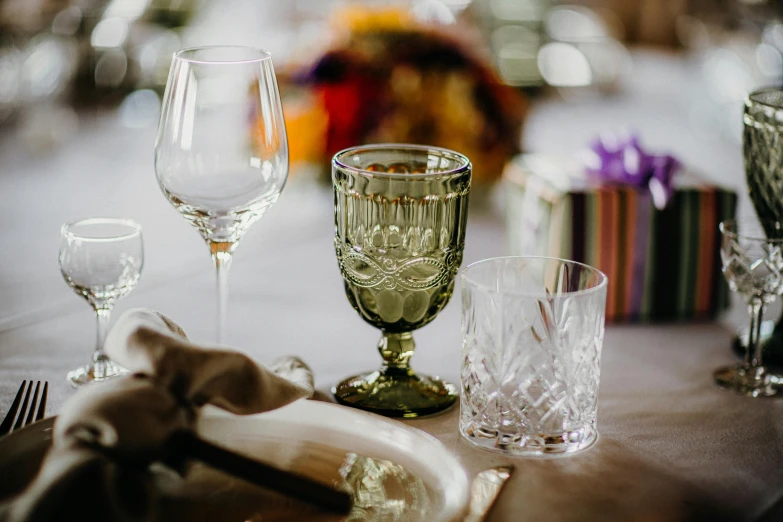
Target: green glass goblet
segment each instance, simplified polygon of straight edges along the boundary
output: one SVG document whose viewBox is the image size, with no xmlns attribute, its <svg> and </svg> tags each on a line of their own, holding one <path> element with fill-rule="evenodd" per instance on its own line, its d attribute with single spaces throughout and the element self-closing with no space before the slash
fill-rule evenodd
<svg viewBox="0 0 783 522">
<path fill-rule="evenodd" d="M 354 147 L 337 153 L 332 163 L 335 204 L 335 249 L 348 300 L 365 321 L 382 331 L 378 348 L 384 363 L 379 370 L 351 377 L 338 384 L 332 391 L 339 403 L 388 416 L 411 417 L 435 413 L 451 406 L 457 398 L 457 387 L 440 379 L 416 374 L 408 363 L 416 348 L 411 332 L 431 322 L 449 301 L 453 292 L 454 280 L 462 260 L 472 168 L 469 160 L 463 155 L 441 148 L 411 145 L 389 144 Z"/>
</svg>

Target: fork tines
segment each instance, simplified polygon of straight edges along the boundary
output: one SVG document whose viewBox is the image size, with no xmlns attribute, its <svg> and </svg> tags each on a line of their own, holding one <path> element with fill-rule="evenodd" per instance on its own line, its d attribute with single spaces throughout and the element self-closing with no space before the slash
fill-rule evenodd
<svg viewBox="0 0 783 522">
<path fill-rule="evenodd" d="M 0 436 L 42 419 L 44 417 L 48 393 L 48 382 L 43 382 L 43 390 L 41 390 L 41 381 L 37 381 L 33 392 L 33 381 L 23 381 L 17 393 L 5 418 L 0 426 Z"/>
</svg>

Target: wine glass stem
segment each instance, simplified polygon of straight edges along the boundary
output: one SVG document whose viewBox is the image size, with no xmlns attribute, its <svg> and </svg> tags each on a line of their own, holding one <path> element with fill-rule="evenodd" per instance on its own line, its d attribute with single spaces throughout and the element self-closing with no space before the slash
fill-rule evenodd
<svg viewBox="0 0 783 522">
<path fill-rule="evenodd" d="M 762 300 L 758 298 L 753 298 L 748 305 L 751 322 L 749 331 L 748 344 L 745 357 L 745 366 L 751 368 L 755 368 L 762 365 L 762 348 L 760 340 L 761 326 L 763 318 L 764 304 Z"/>
<path fill-rule="evenodd" d="M 97 321 L 97 331 L 96 346 L 93 357 L 93 362 L 96 363 L 102 362 L 108 360 L 104 350 L 105 341 L 109 328 L 111 313 L 111 307 L 105 307 L 103 308 L 96 308 L 95 310 Z"/>
<path fill-rule="evenodd" d="M 215 251 L 214 248 L 212 258 L 216 271 L 217 293 L 218 300 L 217 303 L 217 343 L 222 344 L 224 340 L 224 334 L 227 316 L 228 300 L 228 274 L 231 266 L 232 256 L 231 252 L 221 251 Z"/>
</svg>

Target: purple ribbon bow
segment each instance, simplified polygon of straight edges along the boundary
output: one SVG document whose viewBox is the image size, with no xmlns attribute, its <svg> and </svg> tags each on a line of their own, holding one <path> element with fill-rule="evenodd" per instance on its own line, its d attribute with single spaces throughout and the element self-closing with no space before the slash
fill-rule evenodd
<svg viewBox="0 0 783 522">
<path fill-rule="evenodd" d="M 634 135 L 618 136 L 602 136 L 591 145 L 586 161 L 587 171 L 603 181 L 648 188 L 654 205 L 659 210 L 665 207 L 673 195 L 674 190 L 673 183 L 674 176 L 681 167 L 681 163 L 671 155 L 664 155 L 660 156 L 649 154 L 640 147 L 638 137 Z"/>
</svg>

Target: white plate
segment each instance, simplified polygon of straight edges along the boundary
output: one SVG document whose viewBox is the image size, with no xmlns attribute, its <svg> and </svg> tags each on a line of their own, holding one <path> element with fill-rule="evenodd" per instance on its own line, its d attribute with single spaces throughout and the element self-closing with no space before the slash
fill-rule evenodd
<svg viewBox="0 0 783 522">
<path fill-rule="evenodd" d="M 199 423 L 199 432 L 207 439 L 267 462 L 311 476 L 321 481 L 341 483 L 354 490 L 356 506 L 348 520 L 362 520 L 446 522 L 460 520 L 465 512 L 469 496 L 468 478 L 457 460 L 435 437 L 397 422 L 372 414 L 324 402 L 302 400 L 277 410 L 258 415 L 239 417 L 208 407 Z M 198 520 L 260 520 L 272 512 L 280 520 L 334 520 L 275 495 L 270 494 L 197 466 L 192 469 L 185 487 L 163 488 L 173 500 L 167 506 L 178 514 L 186 512 L 199 514 Z M 29 481 L 49 443 L 52 421 L 47 419 L 0 439 L 0 499 Z M 242 515 L 233 516 L 233 508 Z M 217 516 L 206 516 L 212 510 Z"/>
</svg>

